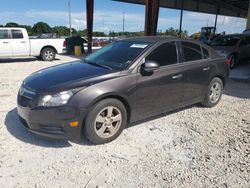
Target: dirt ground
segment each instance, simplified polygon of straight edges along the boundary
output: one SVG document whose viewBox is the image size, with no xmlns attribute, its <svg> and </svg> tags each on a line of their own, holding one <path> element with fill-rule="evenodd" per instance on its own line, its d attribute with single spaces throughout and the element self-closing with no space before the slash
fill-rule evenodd
<svg viewBox="0 0 250 188">
<path fill-rule="evenodd" d="M 80 141 L 66 141 L 48 140 L 30 133 L 24 129 L 17 117 L 16 104 L 16 95 L 23 79 L 34 71 L 50 66 L 74 60 L 74 58 L 59 55 L 57 60 L 53 62 L 47 62 L 37 61 L 33 58 L 27 59 L 0 60 L 0 188 L 19 187 L 67 187 L 177 187 L 218 187 L 222 188 L 233 187 L 250 187 L 250 83 L 246 81 L 240 81 L 230 80 L 226 88 L 221 101 L 217 106 L 211 109 L 196 105 L 157 117 L 146 122 L 137 123 L 126 128 L 119 138 L 109 144 L 94 146 L 84 139 Z"/>
</svg>

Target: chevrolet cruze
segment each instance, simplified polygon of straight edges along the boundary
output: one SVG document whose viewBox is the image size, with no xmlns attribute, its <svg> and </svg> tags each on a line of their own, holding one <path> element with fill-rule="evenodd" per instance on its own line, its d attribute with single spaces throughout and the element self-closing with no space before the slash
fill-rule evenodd
<svg viewBox="0 0 250 188">
<path fill-rule="evenodd" d="M 82 60 L 59 65 L 38 71 L 27 77 L 23 82 L 18 93 L 18 112 L 20 119 L 24 126 L 34 133 L 52 138 L 73 139 L 80 139 L 83 134 L 92 142 L 96 144 L 102 144 L 113 140 L 118 137 L 127 124 L 141 120 L 179 108 L 201 102 L 204 106 L 213 107 L 220 101 L 224 87 L 227 81 L 229 72 L 228 60 L 218 55 L 214 50 L 207 46 L 195 41 L 174 38 L 162 37 L 138 37 L 117 41 L 82 59 Z"/>
</svg>

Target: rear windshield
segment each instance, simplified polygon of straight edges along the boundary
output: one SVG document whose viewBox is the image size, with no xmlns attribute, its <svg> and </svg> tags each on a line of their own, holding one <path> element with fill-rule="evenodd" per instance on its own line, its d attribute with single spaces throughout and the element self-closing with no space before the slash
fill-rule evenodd
<svg viewBox="0 0 250 188">
<path fill-rule="evenodd" d="M 222 36 L 224 37 L 219 37 L 213 40 L 211 43 L 212 46 L 233 46 L 237 45 L 238 41 L 239 43 L 240 37 L 241 36 L 232 36 L 228 37 Z"/>
</svg>

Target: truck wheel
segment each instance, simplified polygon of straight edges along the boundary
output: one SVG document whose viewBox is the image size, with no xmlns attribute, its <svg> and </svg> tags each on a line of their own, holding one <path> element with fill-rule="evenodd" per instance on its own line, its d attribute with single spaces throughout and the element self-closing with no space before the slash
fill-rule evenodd
<svg viewBox="0 0 250 188">
<path fill-rule="evenodd" d="M 41 53 L 42 59 L 45 61 L 53 61 L 55 59 L 55 55 L 56 55 L 54 50 L 51 48 L 44 48 Z"/>
</svg>

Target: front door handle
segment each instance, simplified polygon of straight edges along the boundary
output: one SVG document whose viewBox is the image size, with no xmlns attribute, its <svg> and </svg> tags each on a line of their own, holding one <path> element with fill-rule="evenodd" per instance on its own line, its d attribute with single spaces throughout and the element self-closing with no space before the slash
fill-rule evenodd
<svg viewBox="0 0 250 188">
<path fill-rule="evenodd" d="M 172 76 L 172 79 L 178 79 L 182 78 L 182 74 L 179 74 Z"/>
<path fill-rule="evenodd" d="M 201 70 L 206 71 L 210 70 L 210 67 L 205 67 Z"/>
<path fill-rule="evenodd" d="M 21 41 L 21 43 L 27 43 L 25 41 Z"/>
<path fill-rule="evenodd" d="M 10 42 L 5 41 L 2 43 L 7 44 Z"/>
</svg>

